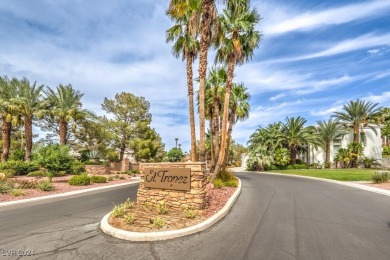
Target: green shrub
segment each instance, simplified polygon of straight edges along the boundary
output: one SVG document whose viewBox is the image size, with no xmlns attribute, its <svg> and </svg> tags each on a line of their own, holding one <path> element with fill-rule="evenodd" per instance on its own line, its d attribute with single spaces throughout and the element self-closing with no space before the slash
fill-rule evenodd
<svg viewBox="0 0 390 260">
<path fill-rule="evenodd" d="M 74 186 L 83 186 L 90 185 L 91 181 L 91 178 L 84 174 L 80 175 L 73 176 L 69 179 L 68 184 Z"/>
<path fill-rule="evenodd" d="M 8 161 L 6 162 L 0 163 L 0 170 L 11 170 L 14 176 L 15 175 L 26 175 L 31 172 L 35 171 L 39 169 L 39 167 L 35 162 L 15 161 Z"/>
<path fill-rule="evenodd" d="M 225 186 L 232 187 L 238 187 L 238 180 L 236 177 L 235 179 L 231 179 L 231 180 L 225 182 Z"/>
<path fill-rule="evenodd" d="M 85 165 L 102 165 L 102 163 L 98 161 L 86 161 L 82 163 Z"/>
<path fill-rule="evenodd" d="M 390 155 L 390 146 L 383 146 L 383 147 L 382 155 L 386 155 L 384 156 Z"/>
<path fill-rule="evenodd" d="M 11 189 L 9 193 L 14 196 L 18 197 L 19 196 L 25 196 L 25 193 L 23 189 Z"/>
<path fill-rule="evenodd" d="M 385 183 L 389 181 L 390 177 L 390 172 L 386 171 L 379 171 L 372 175 L 372 180 L 373 182 L 378 184 L 381 183 Z"/>
<path fill-rule="evenodd" d="M 60 171 L 65 171 L 68 173 L 72 173 L 72 166 L 75 160 L 69 153 L 69 147 L 64 145 L 54 144 L 56 145 L 51 145 L 45 146 L 39 149 L 36 155 L 37 158 L 36 161 L 38 165 L 48 170 L 49 172 L 56 173 Z"/>
<path fill-rule="evenodd" d="M 123 207 L 126 209 L 130 209 L 134 208 L 135 204 L 129 197 L 123 204 Z"/>
<path fill-rule="evenodd" d="M 111 176 L 106 180 L 109 181 L 113 181 L 115 179 Z"/>
<path fill-rule="evenodd" d="M 158 213 L 161 214 L 167 214 L 168 212 L 168 207 L 166 203 L 164 202 L 166 201 L 162 201 L 158 202 L 156 206 L 157 210 Z"/>
<path fill-rule="evenodd" d="M 71 164 L 70 172 L 68 173 L 73 174 L 77 174 L 75 175 L 85 172 L 84 164 L 78 161 L 73 161 L 72 166 Z"/>
<path fill-rule="evenodd" d="M 40 170 L 36 171 L 34 171 L 27 174 L 28 177 L 42 177 L 46 176 L 46 173 Z"/>
<path fill-rule="evenodd" d="M 132 224 L 133 223 L 135 219 L 135 215 L 133 214 L 128 215 L 124 216 L 124 219 L 125 223 L 130 224 Z"/>
<path fill-rule="evenodd" d="M 223 180 L 224 182 L 227 181 L 234 179 L 235 179 L 235 177 L 233 173 L 227 170 L 222 170 L 219 175 L 219 178 Z"/>
<path fill-rule="evenodd" d="M 221 188 L 225 187 L 225 183 L 220 179 L 215 179 L 213 182 L 214 188 L 218 189 Z"/>
<path fill-rule="evenodd" d="M 116 205 L 111 212 L 111 215 L 115 218 L 120 218 L 124 216 L 125 214 L 125 207 L 124 209 L 123 205 Z"/>
<path fill-rule="evenodd" d="M 39 182 L 37 186 L 39 190 L 44 191 L 49 191 L 54 190 L 54 187 L 51 182 L 47 181 L 41 181 L 43 182 Z"/>
<path fill-rule="evenodd" d="M 4 173 L 6 178 L 11 178 L 15 176 L 15 170 L 9 169 L 0 170 L 3 172 L 1 173 Z"/>
<path fill-rule="evenodd" d="M 163 227 L 165 223 L 163 219 L 159 217 L 157 217 L 152 220 L 154 226 L 158 228 L 159 228 Z"/>
<path fill-rule="evenodd" d="M 187 218 L 193 219 L 194 218 L 197 216 L 197 213 L 194 211 L 190 209 L 185 209 L 184 212 L 184 216 Z"/>
<path fill-rule="evenodd" d="M 11 153 L 8 159 L 10 161 L 24 161 L 25 157 L 25 150 L 15 150 L 15 151 Z"/>
<path fill-rule="evenodd" d="M 290 152 L 288 149 L 284 148 L 279 148 L 275 150 L 274 157 L 274 162 L 275 164 L 280 166 L 284 166 L 288 164 L 290 160 Z"/>
<path fill-rule="evenodd" d="M 103 176 L 91 176 L 90 179 L 92 183 L 105 183 L 107 182 L 107 178 Z"/>
<path fill-rule="evenodd" d="M 364 165 L 364 168 L 371 168 L 373 166 L 380 166 L 380 164 L 376 158 L 372 157 L 362 157 L 359 161 L 359 163 Z"/>
<path fill-rule="evenodd" d="M 123 176 L 120 176 L 119 179 L 120 180 L 124 180 L 127 179 Z"/>
<path fill-rule="evenodd" d="M 289 170 L 294 169 L 294 170 L 301 169 L 308 169 L 309 167 L 307 165 L 303 164 L 296 164 L 292 165 L 289 165 L 285 168 Z"/>
<path fill-rule="evenodd" d="M 4 180 L 1 180 L 0 183 L 0 193 L 3 194 L 8 193 L 14 188 L 12 183 L 8 182 Z"/>
<path fill-rule="evenodd" d="M 117 162 L 119 161 L 119 157 L 117 153 L 115 151 L 111 150 L 107 152 L 107 159 L 111 162 Z"/>
</svg>

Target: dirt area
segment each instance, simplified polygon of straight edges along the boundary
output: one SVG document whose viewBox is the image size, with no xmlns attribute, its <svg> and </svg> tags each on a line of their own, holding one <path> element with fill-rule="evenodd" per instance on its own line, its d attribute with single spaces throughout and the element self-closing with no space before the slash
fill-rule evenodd
<svg viewBox="0 0 390 260">
<path fill-rule="evenodd" d="M 386 182 L 388 183 L 376 184 L 364 184 L 371 187 L 383 189 L 388 190 L 390 190 L 390 182 Z"/>
<path fill-rule="evenodd" d="M 25 195 L 19 196 L 14 196 L 10 194 L 0 194 L 0 203 L 2 202 L 18 200 L 44 196 L 55 194 L 86 189 L 97 187 L 106 186 L 116 184 L 124 183 L 128 182 L 132 180 L 130 176 L 125 174 L 112 174 L 108 175 L 101 175 L 108 178 L 113 177 L 113 181 L 108 181 L 105 183 L 92 183 L 86 186 L 70 186 L 67 181 L 74 175 L 70 175 L 59 177 L 53 177 L 52 182 L 55 190 L 49 191 L 42 191 L 37 188 L 33 189 L 23 189 Z M 24 181 L 33 182 L 40 182 L 45 180 L 45 178 L 41 178 L 22 176 L 19 176 L 7 179 L 14 182 L 15 188 L 18 188 L 18 182 Z"/>
<path fill-rule="evenodd" d="M 126 210 L 125 216 L 133 215 L 134 219 L 133 223 L 129 224 L 125 222 L 125 217 L 116 217 L 110 216 L 109 221 L 110 225 L 120 229 L 137 232 L 146 232 L 163 231 L 181 229 L 195 225 L 209 218 L 221 209 L 232 195 L 237 188 L 231 187 L 225 187 L 221 189 L 210 189 L 207 194 L 208 207 L 203 210 L 193 210 L 191 211 L 197 215 L 193 218 L 187 218 L 184 210 L 169 208 L 167 214 L 159 214 L 158 210 L 156 205 L 140 205 L 135 203 L 134 208 Z M 162 227 L 157 227 L 152 223 L 158 216 L 162 221 Z"/>
</svg>

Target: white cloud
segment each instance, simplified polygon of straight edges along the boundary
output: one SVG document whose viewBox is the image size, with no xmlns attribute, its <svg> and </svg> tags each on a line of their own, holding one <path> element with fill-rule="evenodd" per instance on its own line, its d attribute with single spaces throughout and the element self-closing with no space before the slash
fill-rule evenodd
<svg viewBox="0 0 390 260">
<path fill-rule="evenodd" d="M 372 54 L 371 55 L 380 53 L 381 50 L 379 49 L 371 49 L 367 51 L 368 54 Z"/>
<path fill-rule="evenodd" d="M 390 2 L 388 1 L 378 0 L 380 1 L 364 2 L 335 8 L 317 12 L 307 12 L 273 25 L 268 25 L 264 31 L 265 35 L 274 35 L 296 31 L 306 31 L 315 29 L 315 28 L 332 25 L 337 25 L 353 21 L 372 16 L 384 15 L 388 14 L 387 10 L 390 9 Z"/>
<path fill-rule="evenodd" d="M 282 94 L 278 94 L 274 96 L 273 96 L 268 100 L 272 101 L 275 101 L 282 98 L 286 96 L 286 94 L 284 93 L 280 93 Z"/>
<path fill-rule="evenodd" d="M 364 99 L 370 101 L 374 103 L 379 103 L 380 106 L 389 106 L 390 104 L 390 91 L 386 91 L 388 92 L 383 92 L 382 94 L 378 95 L 370 95 L 366 97 L 362 98 Z"/>
</svg>

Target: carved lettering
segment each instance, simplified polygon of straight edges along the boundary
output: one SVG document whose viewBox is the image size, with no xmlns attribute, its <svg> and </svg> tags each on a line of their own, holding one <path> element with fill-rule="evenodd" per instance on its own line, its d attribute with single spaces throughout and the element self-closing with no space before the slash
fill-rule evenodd
<svg viewBox="0 0 390 260">
<path fill-rule="evenodd" d="M 157 188 L 164 189 L 181 190 L 190 191 L 190 178 L 191 170 L 187 168 L 168 168 L 164 169 L 144 168 L 144 184 L 145 188 Z"/>
</svg>

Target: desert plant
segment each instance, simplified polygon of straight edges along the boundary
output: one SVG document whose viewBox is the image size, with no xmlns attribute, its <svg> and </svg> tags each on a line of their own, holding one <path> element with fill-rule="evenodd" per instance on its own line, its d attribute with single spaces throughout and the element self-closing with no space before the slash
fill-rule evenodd
<svg viewBox="0 0 390 260">
<path fill-rule="evenodd" d="M 364 165 L 365 168 L 371 168 L 371 166 L 380 166 L 380 164 L 377 159 L 376 159 L 373 157 L 362 157 L 359 162 L 359 163 Z"/>
<path fill-rule="evenodd" d="M 75 161 L 73 157 L 69 153 L 69 146 L 54 144 L 56 145 L 51 145 L 45 146 L 39 149 L 37 155 L 36 154 L 37 159 L 36 160 L 39 165 L 40 166 L 46 169 L 50 172 L 56 173 L 60 171 L 65 171 L 68 173 L 72 173 L 72 166 Z"/>
<path fill-rule="evenodd" d="M 35 181 L 19 180 L 15 180 L 14 182 L 14 186 L 18 188 L 19 189 L 33 189 L 37 187 L 37 182 Z"/>
<path fill-rule="evenodd" d="M 157 203 L 156 206 L 157 210 L 159 214 L 167 214 L 168 212 L 168 205 L 164 202 L 166 201 L 161 201 Z"/>
<path fill-rule="evenodd" d="M 153 225 L 158 228 L 159 228 L 163 227 L 165 223 L 163 219 L 157 216 L 157 217 L 152 220 Z"/>
<path fill-rule="evenodd" d="M 17 161 L 8 161 L 6 162 L 0 163 L 0 170 L 10 170 L 15 175 L 26 175 L 31 172 L 34 171 L 38 170 L 39 168 L 37 164 L 33 162 Z"/>
<path fill-rule="evenodd" d="M 111 162 L 117 162 L 119 161 L 119 157 L 118 155 L 115 151 L 111 150 L 107 152 L 107 160 L 109 160 Z"/>
<path fill-rule="evenodd" d="M 197 215 L 196 211 L 195 211 L 191 209 L 185 209 L 184 211 L 184 215 L 187 219 L 188 218 L 192 219 L 196 217 Z"/>
<path fill-rule="evenodd" d="M 135 215 L 133 214 L 128 215 L 124 216 L 124 219 L 125 223 L 129 224 L 129 225 L 133 223 L 135 219 Z"/>
<path fill-rule="evenodd" d="M 81 174 L 83 175 L 78 175 L 74 176 L 69 179 L 68 184 L 74 186 L 83 186 L 90 185 L 92 179 L 85 174 Z"/>
<path fill-rule="evenodd" d="M 98 160 L 100 156 L 99 153 L 100 152 L 96 150 L 92 150 L 88 152 L 88 156 L 89 158 L 94 160 Z"/>
<path fill-rule="evenodd" d="M 105 183 L 107 182 L 107 178 L 103 176 L 91 176 L 90 179 L 91 183 Z"/>
<path fill-rule="evenodd" d="M 213 182 L 214 188 L 219 189 L 225 187 L 225 184 L 222 179 L 215 179 Z"/>
<path fill-rule="evenodd" d="M 372 180 L 373 182 L 378 184 L 381 183 L 385 183 L 389 181 L 390 177 L 390 172 L 388 171 L 380 171 L 376 172 L 376 173 L 372 175 Z"/>
<path fill-rule="evenodd" d="M 120 205 L 116 205 L 111 212 L 111 215 L 115 218 L 122 218 L 125 214 L 125 209 L 121 203 Z"/>
<path fill-rule="evenodd" d="M 42 191 L 49 191 L 54 190 L 54 188 L 53 184 L 49 181 L 41 181 L 43 182 L 39 182 L 37 185 L 38 189 Z"/>
<path fill-rule="evenodd" d="M 46 173 L 44 171 L 38 170 L 36 171 L 34 171 L 27 174 L 28 177 L 42 177 L 46 176 Z"/>
<path fill-rule="evenodd" d="M 130 209 L 134 208 L 135 204 L 129 197 L 123 204 L 123 205 L 125 208 L 126 209 Z"/>
<path fill-rule="evenodd" d="M 274 163 L 279 166 L 284 166 L 288 164 L 289 164 L 291 155 L 290 156 L 290 151 L 286 148 L 279 148 L 275 150 L 274 155 Z"/>
<path fill-rule="evenodd" d="M 18 196 L 25 196 L 25 193 L 23 189 L 13 189 L 8 192 L 12 195 L 17 197 Z"/>
<path fill-rule="evenodd" d="M 109 177 L 108 177 L 107 181 L 113 181 L 115 179 L 111 176 Z"/>
<path fill-rule="evenodd" d="M 236 178 L 223 182 L 225 183 L 225 186 L 232 187 L 238 187 L 238 179 Z"/>
<path fill-rule="evenodd" d="M 0 182 L 0 193 L 3 194 L 10 192 L 13 188 L 13 184 L 8 182 L 4 180 L 3 180 L 1 181 Z"/>
<path fill-rule="evenodd" d="M 119 179 L 120 180 L 124 180 L 127 179 L 123 176 L 120 176 Z"/>
</svg>

